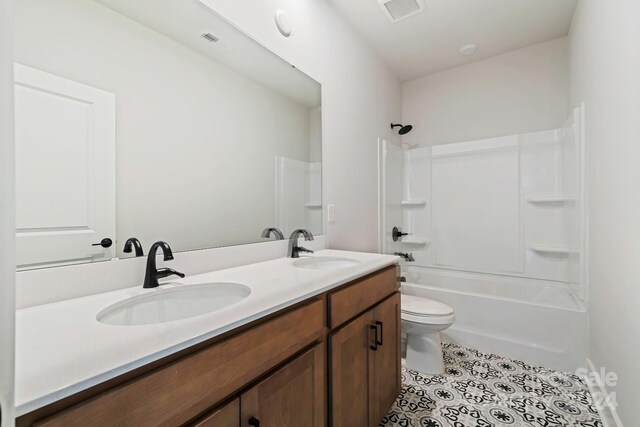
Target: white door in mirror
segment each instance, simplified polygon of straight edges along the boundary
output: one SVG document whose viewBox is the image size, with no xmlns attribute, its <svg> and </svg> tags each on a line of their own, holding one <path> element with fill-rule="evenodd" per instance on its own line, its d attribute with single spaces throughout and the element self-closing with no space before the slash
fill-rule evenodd
<svg viewBox="0 0 640 427">
<path fill-rule="evenodd" d="M 106 239 L 115 240 L 115 95 L 107 92 L 28 67 L 15 64 L 16 195 L 16 251 L 18 268 L 58 265 L 113 258 L 116 247 Z"/>
</svg>

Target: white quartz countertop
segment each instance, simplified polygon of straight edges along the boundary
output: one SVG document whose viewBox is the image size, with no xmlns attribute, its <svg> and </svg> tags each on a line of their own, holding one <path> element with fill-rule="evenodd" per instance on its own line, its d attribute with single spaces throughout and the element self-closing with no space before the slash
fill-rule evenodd
<svg viewBox="0 0 640 427">
<path fill-rule="evenodd" d="M 188 347 L 216 336 L 289 306 L 397 262 L 399 257 L 385 255 L 331 250 L 317 251 L 313 256 L 338 256 L 357 260 L 361 264 L 337 269 L 307 269 L 293 266 L 293 259 L 283 258 L 200 274 L 178 280 L 172 280 L 170 286 L 217 282 L 234 282 L 249 286 L 252 292 L 247 298 L 227 308 L 192 318 L 159 324 L 132 326 L 114 326 L 97 322 L 96 315 L 104 308 L 130 297 L 153 292 L 158 289 L 144 289 L 140 286 L 17 310 L 16 341 L 16 416 L 20 416 Z"/>
</svg>

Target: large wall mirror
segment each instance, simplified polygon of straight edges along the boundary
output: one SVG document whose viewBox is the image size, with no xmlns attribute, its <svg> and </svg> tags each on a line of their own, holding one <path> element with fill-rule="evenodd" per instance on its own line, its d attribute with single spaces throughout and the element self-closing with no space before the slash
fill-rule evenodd
<svg viewBox="0 0 640 427">
<path fill-rule="evenodd" d="M 322 233 L 321 156 L 321 85 L 233 27 L 196 0 L 17 0 L 15 4 L 15 34 L 17 253 L 18 268 L 26 269 L 105 260 L 135 255 L 122 252 L 127 238 L 137 237 L 145 249 L 157 239 L 169 242 L 175 252 L 264 241 L 263 229 L 278 227 L 286 238 L 295 228 L 306 228 L 317 234 Z"/>
</svg>

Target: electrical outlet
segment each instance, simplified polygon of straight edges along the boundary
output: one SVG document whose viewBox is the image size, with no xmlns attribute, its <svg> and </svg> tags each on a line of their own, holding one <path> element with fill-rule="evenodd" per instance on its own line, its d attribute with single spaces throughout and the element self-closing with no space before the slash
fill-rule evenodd
<svg viewBox="0 0 640 427">
<path fill-rule="evenodd" d="M 332 224 L 335 223 L 335 205 L 333 204 L 328 204 L 327 207 L 327 219 L 328 223 Z"/>
</svg>

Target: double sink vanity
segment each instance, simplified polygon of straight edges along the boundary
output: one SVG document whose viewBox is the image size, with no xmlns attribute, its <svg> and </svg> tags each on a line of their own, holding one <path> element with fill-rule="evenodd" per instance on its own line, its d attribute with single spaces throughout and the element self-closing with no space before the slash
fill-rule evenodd
<svg viewBox="0 0 640 427">
<path fill-rule="evenodd" d="M 400 307 L 398 257 L 331 250 L 322 250 L 310 257 L 283 258 L 186 277 L 149 290 L 140 286 L 28 308 L 18 312 L 17 426 L 155 425 L 229 426 L 376 426 L 400 393 Z"/>
</svg>

